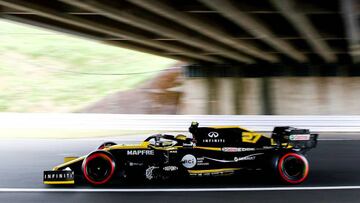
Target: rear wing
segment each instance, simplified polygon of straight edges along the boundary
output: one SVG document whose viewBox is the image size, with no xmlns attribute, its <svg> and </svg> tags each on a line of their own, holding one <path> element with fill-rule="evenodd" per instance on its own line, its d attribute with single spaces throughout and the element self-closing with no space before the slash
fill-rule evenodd
<svg viewBox="0 0 360 203">
<path fill-rule="evenodd" d="M 307 129 L 299 129 L 291 127 L 286 126 L 284 127 L 275 127 L 272 134 L 272 138 L 278 147 L 280 148 L 289 146 L 289 145 L 296 149 L 308 149 L 315 148 L 317 144 L 318 136 L 318 134 L 314 134 L 312 133 Z"/>
</svg>

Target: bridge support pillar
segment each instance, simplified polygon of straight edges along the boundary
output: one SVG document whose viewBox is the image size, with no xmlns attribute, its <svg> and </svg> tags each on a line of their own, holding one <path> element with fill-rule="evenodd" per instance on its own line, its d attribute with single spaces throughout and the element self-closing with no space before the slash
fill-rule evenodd
<svg viewBox="0 0 360 203">
<path fill-rule="evenodd" d="M 218 78 L 216 79 L 216 83 L 217 101 L 217 110 L 216 114 L 226 114 L 230 115 L 232 114 L 236 114 L 236 104 L 235 100 L 237 99 L 236 90 L 236 78 Z"/>
<path fill-rule="evenodd" d="M 209 97 L 210 93 L 209 83 L 207 78 L 186 78 L 183 83 L 183 95 L 181 101 L 180 115 L 181 114 L 196 114 L 200 115 L 209 114 Z"/>
<path fill-rule="evenodd" d="M 183 95 L 181 99 L 181 104 L 179 112 L 181 114 L 213 114 L 226 115 L 239 114 L 237 115 L 246 114 L 251 114 L 255 115 L 260 114 L 264 114 L 264 108 L 262 104 L 265 104 L 263 100 L 262 90 L 263 86 L 259 78 L 247 78 L 225 77 L 196 77 L 193 78 L 187 77 L 183 84 Z M 271 108 L 269 105 L 267 108 Z"/>
</svg>

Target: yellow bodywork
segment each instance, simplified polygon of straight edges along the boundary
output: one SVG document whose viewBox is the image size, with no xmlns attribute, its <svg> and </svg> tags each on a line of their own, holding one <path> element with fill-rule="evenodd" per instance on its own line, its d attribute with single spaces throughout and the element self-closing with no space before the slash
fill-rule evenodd
<svg viewBox="0 0 360 203">
<path fill-rule="evenodd" d="M 213 126 L 210 128 L 220 129 L 237 128 L 244 130 L 245 132 L 242 133 L 242 142 L 253 143 L 257 143 L 258 141 L 261 137 L 265 137 L 269 139 L 270 139 L 272 147 L 276 145 L 276 142 L 271 138 L 265 135 L 252 131 L 242 127 L 236 126 Z M 282 146 L 288 146 L 285 148 L 292 148 L 293 146 L 287 143 L 282 143 Z"/>
<path fill-rule="evenodd" d="M 67 184 L 75 184 L 75 181 L 73 180 L 69 180 L 71 181 L 44 181 L 43 183 L 45 184 L 52 185 Z"/>
<path fill-rule="evenodd" d="M 221 151 L 221 148 L 219 147 L 208 147 L 194 146 L 194 149 L 199 149 L 208 150 L 217 151 Z"/>
<path fill-rule="evenodd" d="M 60 168 L 62 168 L 72 164 L 76 162 L 81 161 L 85 159 L 85 156 L 83 156 L 72 160 L 59 165 L 54 167 L 53 170 L 54 171 L 56 171 Z"/>
<path fill-rule="evenodd" d="M 189 170 L 187 171 L 191 174 L 199 174 L 212 173 L 227 172 L 231 172 L 236 170 L 240 170 L 242 168 L 222 168 L 220 169 L 215 169 L 199 170 Z"/>
<path fill-rule="evenodd" d="M 243 132 L 242 135 L 242 142 L 253 143 L 257 143 L 257 142 L 263 135 L 258 133 L 250 132 Z"/>
<path fill-rule="evenodd" d="M 74 160 L 78 158 L 79 157 L 64 157 L 64 163 L 66 163 Z"/>
<path fill-rule="evenodd" d="M 149 142 L 145 141 L 144 141 L 139 144 L 129 145 L 131 144 L 118 145 L 114 145 L 103 149 L 106 150 L 123 149 L 147 149 L 149 146 Z"/>
</svg>

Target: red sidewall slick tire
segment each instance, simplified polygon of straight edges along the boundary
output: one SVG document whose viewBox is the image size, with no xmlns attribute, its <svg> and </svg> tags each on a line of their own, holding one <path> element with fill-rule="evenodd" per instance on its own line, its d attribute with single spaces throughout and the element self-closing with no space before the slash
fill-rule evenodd
<svg viewBox="0 0 360 203">
<path fill-rule="evenodd" d="M 295 153 L 288 153 L 280 157 L 277 168 L 279 174 L 282 181 L 289 184 L 297 184 L 301 183 L 307 179 L 309 171 L 309 165 L 307 159 L 302 155 Z M 286 162 L 290 159 L 295 160 L 300 166 L 300 168 L 295 170 L 299 170 L 296 175 L 289 175 L 286 168 Z"/>
<path fill-rule="evenodd" d="M 114 174 L 115 170 L 115 161 L 113 157 L 109 152 L 105 151 L 95 151 L 87 156 L 83 162 L 82 167 L 83 175 L 88 182 L 94 185 L 102 185 L 108 183 L 111 179 Z M 102 167 L 108 167 L 106 173 L 106 174 L 103 178 L 99 179 L 96 180 L 89 172 L 90 172 L 89 166 L 92 161 L 95 161 L 93 160 L 98 160 L 105 161 L 103 162 L 107 164 Z"/>
</svg>

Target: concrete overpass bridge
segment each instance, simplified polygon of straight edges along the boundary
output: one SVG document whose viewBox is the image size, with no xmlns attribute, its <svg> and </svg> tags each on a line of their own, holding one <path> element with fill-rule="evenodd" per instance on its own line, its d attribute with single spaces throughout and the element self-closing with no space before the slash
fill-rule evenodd
<svg viewBox="0 0 360 203">
<path fill-rule="evenodd" d="M 184 83 L 183 106 L 180 113 L 203 114 L 320 114 L 345 113 L 360 113 L 360 107 L 354 106 L 360 83 L 349 76 L 360 76 L 360 0 L 266 0 L 262 1 L 242 0 L 109 0 L 0 0 L 0 17 L 97 40 L 107 44 L 135 50 L 187 62 L 186 73 L 187 78 Z M 306 105 L 309 109 L 298 113 L 299 105 Z M 323 76 L 342 76 L 331 79 L 319 78 Z"/>
</svg>

